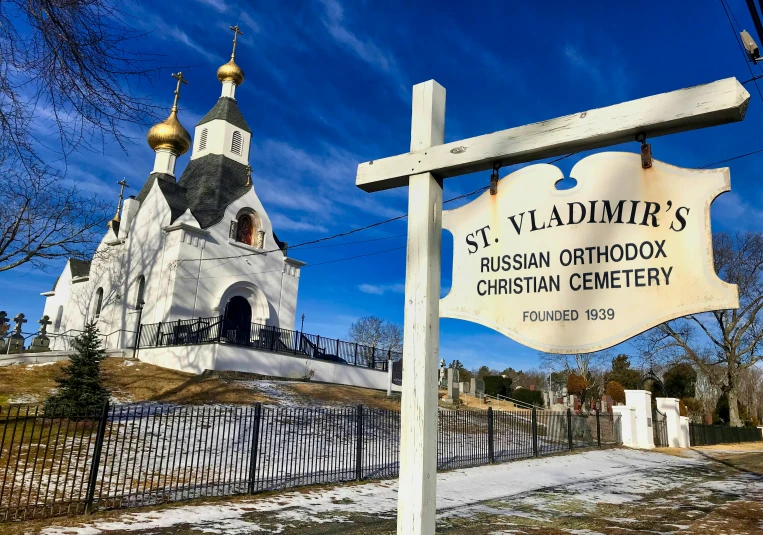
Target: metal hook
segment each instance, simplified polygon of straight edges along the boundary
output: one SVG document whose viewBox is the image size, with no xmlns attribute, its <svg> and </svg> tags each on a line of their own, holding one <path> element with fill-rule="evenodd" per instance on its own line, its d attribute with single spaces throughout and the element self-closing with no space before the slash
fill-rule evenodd
<svg viewBox="0 0 763 535">
<path fill-rule="evenodd" d="M 490 195 L 497 195 L 498 179 L 499 178 L 498 171 L 501 166 L 501 162 L 496 162 L 493 166 L 493 168 L 490 179 Z"/>
<path fill-rule="evenodd" d="M 641 143 L 641 154 L 642 168 L 647 169 L 652 167 L 652 157 L 651 144 L 646 143 L 646 135 L 642 133 L 637 135 L 636 140 Z"/>
</svg>

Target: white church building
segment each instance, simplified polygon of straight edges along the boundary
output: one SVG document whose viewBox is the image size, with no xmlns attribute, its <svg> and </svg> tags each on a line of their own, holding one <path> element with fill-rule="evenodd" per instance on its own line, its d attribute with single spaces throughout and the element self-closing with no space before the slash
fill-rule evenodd
<svg viewBox="0 0 763 535">
<path fill-rule="evenodd" d="M 51 350 L 69 349 L 72 337 L 95 320 L 107 348 L 133 350 L 140 335 L 139 358 L 159 365 L 199 373 L 207 369 L 225 369 L 280 376 L 301 376 L 312 373 L 317 380 L 386 388 L 386 359 L 384 366 L 370 365 L 336 375 L 337 363 L 350 362 L 351 349 L 341 348 L 338 340 L 332 350 L 294 330 L 301 267 L 305 263 L 289 257 L 287 245 L 279 240 L 252 183 L 250 162 L 251 130 L 238 107 L 235 90 L 244 82 L 244 73 L 235 61 L 237 26 L 231 60 L 216 71 L 223 88 L 220 98 L 195 127 L 193 139 L 178 120 L 178 104 L 183 73 L 173 75 L 177 80 L 174 103 L 168 118 L 152 127 L 147 134 L 148 143 L 156 153 L 153 169 L 137 195 L 124 199 L 120 191 L 120 205 L 91 261 L 69 260 L 51 290 L 42 294 L 47 297 L 44 312 L 52 323 L 48 331 Z M 176 159 L 190 150 L 191 157 L 183 173 L 176 177 Z M 353 363 L 364 360 L 354 348 Z M 198 345 L 177 345 L 184 341 L 196 341 Z M 307 363 L 304 357 L 318 357 Z"/>
</svg>

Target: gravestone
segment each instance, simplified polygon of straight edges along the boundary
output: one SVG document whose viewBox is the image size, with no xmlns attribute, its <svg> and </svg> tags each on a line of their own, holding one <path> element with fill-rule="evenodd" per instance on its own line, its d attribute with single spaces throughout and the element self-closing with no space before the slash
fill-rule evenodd
<svg viewBox="0 0 763 535">
<path fill-rule="evenodd" d="M 27 322 L 23 313 L 19 313 L 13 320 L 15 322 L 14 333 L 10 337 L 8 341 L 9 346 L 7 351 L 10 353 L 19 353 L 23 351 L 24 347 L 24 342 L 25 340 L 22 333 L 21 334 L 22 325 Z"/>
<path fill-rule="evenodd" d="M 440 367 L 438 371 L 439 375 L 439 383 L 438 388 L 447 388 L 447 369 L 444 358 L 440 362 Z"/>
<path fill-rule="evenodd" d="M 479 398 L 484 394 L 485 387 L 484 380 L 479 378 L 472 378 L 471 381 L 470 390 L 472 395 Z"/>
<path fill-rule="evenodd" d="M 9 322 L 6 311 L 0 311 L 0 353 L 5 353 L 7 350 L 7 342 L 5 337 L 9 329 Z"/>
<path fill-rule="evenodd" d="M 447 392 L 444 401 L 451 403 L 456 402 L 459 398 L 459 373 L 457 369 L 451 368 L 447 368 Z"/>
<path fill-rule="evenodd" d="M 50 346 L 50 341 L 47 335 L 47 326 L 52 324 L 48 315 L 44 315 L 39 322 L 41 325 L 40 331 L 37 336 L 35 336 L 32 342 L 31 351 L 48 351 Z"/>
<path fill-rule="evenodd" d="M 458 383 L 459 387 L 459 390 L 460 394 L 470 394 L 471 392 L 470 387 L 470 383 L 468 382 L 460 382 Z"/>
</svg>

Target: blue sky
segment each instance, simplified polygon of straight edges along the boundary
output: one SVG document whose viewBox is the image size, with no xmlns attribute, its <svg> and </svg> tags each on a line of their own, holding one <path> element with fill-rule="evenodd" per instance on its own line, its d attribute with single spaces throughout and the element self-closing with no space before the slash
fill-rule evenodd
<svg viewBox="0 0 763 535">
<path fill-rule="evenodd" d="M 153 32 L 141 43 L 175 71 L 181 68 L 190 84 L 182 90 L 180 119 L 189 131 L 217 100 L 221 88 L 214 72 L 230 56 L 231 25 L 238 23 L 243 31 L 236 59 L 246 73 L 246 81 L 237 91 L 237 101 L 254 134 L 250 157 L 256 188 L 282 241 L 297 243 L 344 231 L 406 212 L 407 189 L 368 194 L 354 187 L 357 163 L 409 150 L 411 85 L 433 78 L 447 89 L 446 142 L 733 76 L 743 81 L 751 77 L 719 1 L 675 2 L 464 2 L 277 1 L 189 0 L 184 3 L 139 1 L 126 5 L 136 27 Z M 291 255 L 312 264 L 388 249 L 395 251 L 353 260 L 303 269 L 297 315 L 305 314 L 305 332 L 344 338 L 351 322 L 366 314 L 402 323 L 406 224 L 403 220 L 313 248 L 295 249 Z M 753 96 L 745 122 L 651 140 L 655 157 L 678 166 L 693 167 L 763 148 L 763 100 L 752 84 L 746 86 Z M 116 200 L 118 188 L 114 183 L 125 176 L 135 195 L 153 167 L 153 153 L 145 143 L 145 129 L 129 128 L 135 140 L 126 153 L 106 142 L 103 152 L 73 155 L 67 173 L 82 189 Z M 538 353 L 484 327 L 455 320 L 441 320 L 441 356 L 449 361 L 458 358 L 468 366 L 531 367 L 539 365 Z M 713 230 L 760 230 L 763 216 L 760 176 L 763 154 L 731 162 L 732 191 L 713 204 Z M 63 263 L 43 274 L 23 268 L 0 274 L 0 308 L 13 315 L 22 310 L 32 322 L 41 316 L 44 299 L 39 293 L 50 289 Z M 489 172 L 446 180 L 445 200 L 488 184 Z M 174 83 L 168 72 L 154 83 L 139 88 L 157 104 L 170 108 Z M 743 0 L 729 0 L 738 24 L 752 32 L 753 26 Z M 446 236 L 443 254 L 443 286 L 449 285 L 451 249 Z M 565 173 L 586 154 L 580 154 L 558 163 Z M 384 240 L 339 246 L 333 245 L 376 238 Z M 617 150 L 639 151 L 635 141 Z M 188 163 L 188 153 L 179 160 L 178 172 Z M 504 168 L 502 177 L 516 168 Z"/>
</svg>

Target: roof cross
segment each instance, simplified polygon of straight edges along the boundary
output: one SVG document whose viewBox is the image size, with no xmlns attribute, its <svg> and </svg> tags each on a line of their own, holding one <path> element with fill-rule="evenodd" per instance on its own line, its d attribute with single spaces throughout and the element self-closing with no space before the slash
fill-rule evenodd
<svg viewBox="0 0 763 535">
<path fill-rule="evenodd" d="M 181 83 L 188 84 L 188 82 L 183 76 L 183 72 L 179 72 L 175 74 L 173 72 L 172 77 L 178 80 L 176 89 L 174 93 L 175 97 L 174 96 L 174 101 L 172 111 L 177 112 L 178 110 L 177 104 L 179 100 Z"/>
<path fill-rule="evenodd" d="M 231 59 L 235 59 L 235 51 L 237 44 L 237 39 L 238 35 L 243 35 L 243 34 L 240 30 L 238 24 L 235 26 L 231 26 L 230 29 L 234 32 L 233 45 L 233 49 L 231 57 Z"/>
<path fill-rule="evenodd" d="M 123 199 L 123 193 L 125 188 L 129 188 L 129 186 L 126 182 L 126 178 L 122 177 L 124 178 L 116 184 L 121 186 L 119 195 L 119 199 L 117 208 L 115 216 L 112 220 L 120 221 L 120 217 L 121 207 Z"/>
</svg>

